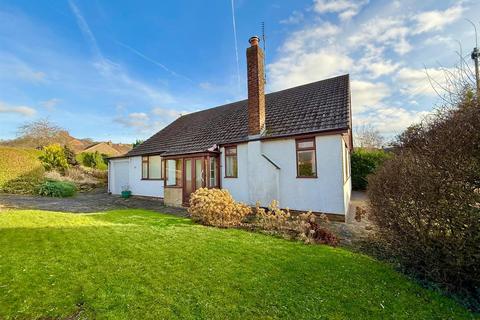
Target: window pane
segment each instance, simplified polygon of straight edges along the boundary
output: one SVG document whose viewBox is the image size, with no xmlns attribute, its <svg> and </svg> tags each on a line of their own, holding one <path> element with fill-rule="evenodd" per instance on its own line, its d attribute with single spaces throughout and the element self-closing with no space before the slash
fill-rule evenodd
<svg viewBox="0 0 480 320">
<path fill-rule="evenodd" d="M 298 151 L 297 155 L 298 157 L 298 175 L 301 177 L 311 177 L 316 175 L 315 154 L 316 153 L 312 150 L 313 151 Z"/>
<path fill-rule="evenodd" d="M 217 184 L 217 158 L 212 158 L 214 157 L 210 158 L 210 173 L 209 178 L 210 176 L 210 181 L 209 186 L 211 187 L 215 187 L 219 186 Z"/>
<path fill-rule="evenodd" d="M 301 140 L 303 141 L 298 141 L 298 147 L 299 149 L 314 148 L 314 141 L 312 140 Z"/>
<path fill-rule="evenodd" d="M 159 156 L 150 156 L 149 159 L 149 179 L 160 179 L 161 177 L 161 157 Z"/>
<path fill-rule="evenodd" d="M 193 190 L 192 171 L 192 160 L 188 159 L 189 160 L 185 160 L 185 192 L 188 194 L 192 192 Z"/>
<path fill-rule="evenodd" d="M 196 189 L 203 187 L 203 182 L 204 180 L 203 175 L 204 177 L 203 164 L 202 166 L 203 159 L 196 159 L 195 162 L 195 176 L 196 180 L 195 185 Z"/>
<path fill-rule="evenodd" d="M 175 166 L 176 184 L 177 186 L 181 186 L 182 184 L 182 174 L 183 170 L 182 169 L 182 161 L 181 159 L 177 159 L 176 161 L 175 159 Z"/>
<path fill-rule="evenodd" d="M 225 151 L 226 151 L 226 155 L 236 155 L 237 153 L 236 147 L 229 147 L 231 148 L 226 148 Z"/>
<path fill-rule="evenodd" d="M 172 186 L 176 185 L 176 167 L 175 165 L 176 161 L 174 160 L 168 160 L 166 161 L 167 169 L 167 184 L 168 186 Z"/>
<path fill-rule="evenodd" d="M 148 179 L 148 163 L 146 162 L 142 162 L 142 179 Z"/>
<path fill-rule="evenodd" d="M 237 165 L 237 156 L 226 156 L 226 176 L 229 177 L 237 177 L 238 170 Z"/>
</svg>

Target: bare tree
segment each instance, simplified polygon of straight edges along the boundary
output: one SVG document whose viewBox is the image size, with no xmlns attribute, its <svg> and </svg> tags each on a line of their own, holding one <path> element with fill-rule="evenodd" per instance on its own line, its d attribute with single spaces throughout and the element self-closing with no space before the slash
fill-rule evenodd
<svg viewBox="0 0 480 320">
<path fill-rule="evenodd" d="M 438 69 L 443 71 L 443 79 L 434 78 L 429 72 L 427 67 L 424 66 L 426 75 L 432 88 L 445 105 L 454 106 L 460 103 L 466 99 L 478 100 L 478 93 L 475 89 L 476 85 L 476 78 L 475 71 L 471 66 L 469 60 L 470 55 L 463 52 L 462 45 L 458 40 L 459 49 L 456 53 L 459 59 L 457 63 L 453 67 L 448 68 L 438 63 Z"/>
<path fill-rule="evenodd" d="M 17 130 L 17 138 L 9 143 L 19 146 L 36 148 L 40 148 L 53 143 L 57 143 L 64 145 L 68 143 L 68 132 L 62 128 L 51 122 L 47 119 L 42 119 L 21 125 Z"/>
<path fill-rule="evenodd" d="M 372 125 L 365 124 L 354 129 L 354 143 L 356 147 L 370 149 L 374 149 L 381 148 L 385 142 L 385 138 L 381 135 L 379 131 L 375 129 Z"/>
</svg>

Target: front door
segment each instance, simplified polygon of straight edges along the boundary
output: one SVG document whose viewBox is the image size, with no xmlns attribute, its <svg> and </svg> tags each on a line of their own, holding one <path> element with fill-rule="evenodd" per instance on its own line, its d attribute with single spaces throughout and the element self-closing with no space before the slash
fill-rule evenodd
<svg viewBox="0 0 480 320">
<path fill-rule="evenodd" d="M 205 185 L 205 165 L 203 157 L 199 157 L 195 158 L 184 158 L 184 173 L 183 201 L 185 205 L 189 203 L 190 194 L 199 188 L 204 187 Z"/>
</svg>

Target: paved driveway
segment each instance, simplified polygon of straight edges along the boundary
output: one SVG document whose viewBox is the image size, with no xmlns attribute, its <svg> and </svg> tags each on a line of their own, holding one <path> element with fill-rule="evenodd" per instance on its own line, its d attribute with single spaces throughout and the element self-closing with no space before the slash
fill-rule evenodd
<svg viewBox="0 0 480 320">
<path fill-rule="evenodd" d="M 0 194 L 0 208 L 36 209 L 77 213 L 82 213 L 97 212 L 115 209 L 126 209 L 131 208 L 146 209 L 164 213 L 173 214 L 179 216 L 186 216 L 188 212 L 183 208 L 166 207 L 161 199 L 138 197 L 132 197 L 128 199 L 123 199 L 117 195 L 110 195 L 103 189 L 99 189 L 94 191 L 86 193 L 80 193 L 73 197 L 65 198 L 42 197 L 40 196 L 26 195 Z"/>
</svg>

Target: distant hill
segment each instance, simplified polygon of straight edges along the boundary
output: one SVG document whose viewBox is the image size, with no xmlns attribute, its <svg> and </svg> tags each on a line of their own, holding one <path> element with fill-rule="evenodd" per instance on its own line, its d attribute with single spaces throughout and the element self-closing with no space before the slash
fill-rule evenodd
<svg viewBox="0 0 480 320">
<path fill-rule="evenodd" d="M 133 148 L 131 144 L 112 143 L 111 141 L 105 142 L 100 141 L 96 142 L 91 139 L 79 139 L 71 136 L 67 130 L 62 130 L 56 135 L 42 140 L 42 143 L 56 143 L 67 146 L 77 154 L 84 152 L 93 152 L 98 151 L 99 153 L 111 156 L 118 156 L 126 153 Z M 2 141 L 0 145 L 17 148 L 27 148 L 40 149 L 39 142 L 38 140 L 29 138 L 17 138 L 12 140 Z"/>
</svg>

